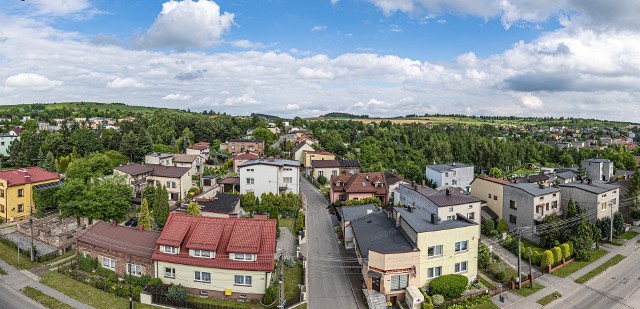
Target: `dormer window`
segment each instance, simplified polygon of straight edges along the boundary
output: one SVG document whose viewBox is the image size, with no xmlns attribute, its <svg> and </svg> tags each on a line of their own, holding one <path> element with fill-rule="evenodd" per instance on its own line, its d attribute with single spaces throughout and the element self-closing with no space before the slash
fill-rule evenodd
<svg viewBox="0 0 640 309">
<path fill-rule="evenodd" d="M 338 181 L 337 183 L 336 181 L 336 186 L 343 186 L 343 182 L 342 181 Z"/>
<path fill-rule="evenodd" d="M 178 247 L 166 246 L 165 245 L 163 251 L 164 253 L 173 254 L 178 254 Z"/>
<path fill-rule="evenodd" d="M 196 249 L 192 250 L 192 255 L 195 257 L 211 258 L 213 256 L 212 251 L 206 250 L 205 250 Z"/>
<path fill-rule="evenodd" d="M 366 186 L 366 182 L 364 180 L 362 183 L 363 188 L 364 187 Z"/>
<path fill-rule="evenodd" d="M 247 253 L 235 253 L 234 258 L 234 260 L 241 261 L 253 261 L 253 254 Z"/>
</svg>

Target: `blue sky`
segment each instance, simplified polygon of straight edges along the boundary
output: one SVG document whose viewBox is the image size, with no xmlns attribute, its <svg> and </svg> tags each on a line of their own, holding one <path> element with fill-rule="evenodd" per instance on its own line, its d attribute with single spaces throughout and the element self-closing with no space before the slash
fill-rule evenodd
<svg viewBox="0 0 640 309">
<path fill-rule="evenodd" d="M 482 0 L 296 0 L 249 1 L 245 0 L 120 1 L 94 0 L 13 0 L 0 10 L 0 84 L 0 104 L 72 101 L 124 102 L 130 104 L 214 110 L 236 114 L 247 114 L 255 111 L 284 115 L 312 116 L 332 111 L 342 111 L 380 116 L 433 113 L 540 116 L 568 116 L 640 121 L 638 110 L 640 61 L 640 23 L 632 12 L 640 11 L 640 3 L 625 0 L 610 6 L 595 0 Z"/>
</svg>

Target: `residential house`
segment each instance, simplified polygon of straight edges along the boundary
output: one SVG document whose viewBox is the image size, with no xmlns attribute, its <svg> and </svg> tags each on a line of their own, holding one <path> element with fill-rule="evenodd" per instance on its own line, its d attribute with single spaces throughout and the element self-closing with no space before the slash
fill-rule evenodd
<svg viewBox="0 0 640 309">
<path fill-rule="evenodd" d="M 307 143 L 303 142 L 301 142 L 292 147 L 290 151 L 290 159 L 298 161 L 302 163 L 305 159 L 304 155 L 304 151 L 315 151 L 315 150 L 312 146 Z"/>
<path fill-rule="evenodd" d="M 393 197 L 394 193 L 398 187 L 402 184 L 408 185 L 411 183 L 410 182 L 404 179 L 394 171 L 385 171 L 384 176 L 386 180 L 388 188 L 388 195 L 387 199 L 391 204 Z M 392 204 L 395 205 L 395 202 Z"/>
<path fill-rule="evenodd" d="M 527 174 L 526 176 L 518 178 L 517 179 L 518 182 L 527 183 L 533 183 L 540 184 L 540 183 L 546 186 L 550 186 L 550 177 L 546 175 L 542 174 Z"/>
<path fill-rule="evenodd" d="M 303 135 L 293 140 L 293 144 L 296 145 L 299 143 L 304 142 L 312 146 L 318 143 L 318 141 L 306 135 Z"/>
<path fill-rule="evenodd" d="M 428 211 L 437 214 L 440 220 L 456 220 L 456 214 L 462 214 L 468 219 L 480 222 L 481 206 L 481 200 L 471 196 L 449 189 L 442 191 L 436 191 L 430 188 L 418 186 L 413 187 L 409 185 L 402 184 L 394 191 L 394 203 L 400 203 L 405 206 Z"/>
<path fill-rule="evenodd" d="M 385 212 L 373 213 L 352 221 L 351 225 L 353 229 L 356 255 L 361 266 L 366 288 L 380 293 L 385 296 L 386 300 L 393 303 L 404 299 L 405 289 L 410 286 L 426 287 L 431 280 L 442 275 L 453 274 L 461 274 L 468 278 L 469 283 L 477 277 L 477 252 L 480 229 L 477 223 L 467 219 L 462 215 L 458 215 L 456 219 L 442 222 L 437 219 L 437 215 L 421 209 L 395 207 L 389 218 Z"/>
<path fill-rule="evenodd" d="M 449 164 L 428 165 L 426 168 L 426 178 L 431 180 L 435 184 L 437 189 L 452 186 L 461 188 L 468 192 L 470 191 L 470 185 L 474 177 L 474 167 L 466 164 L 453 162 L 455 163 Z"/>
<path fill-rule="evenodd" d="M 191 175 L 201 175 L 203 171 L 205 162 L 204 163 L 204 159 L 201 155 L 191 154 L 176 154 L 173 159 L 174 166 L 179 167 L 185 167 L 191 169 Z"/>
<path fill-rule="evenodd" d="M 18 135 L 8 134 L 0 134 L 0 155 L 5 156 L 9 156 L 9 148 L 12 143 L 16 140 L 20 140 Z"/>
<path fill-rule="evenodd" d="M 299 162 L 291 160 L 269 158 L 267 159 L 258 159 L 245 162 L 239 166 L 240 188 L 240 193 L 244 194 L 248 192 L 253 192 L 258 197 L 265 193 L 269 193 L 278 194 L 291 192 L 295 194 L 299 194 L 299 174 L 298 170 L 300 166 Z"/>
<path fill-rule="evenodd" d="M 592 223 L 595 223 L 597 219 L 601 219 L 605 217 L 612 217 L 612 214 L 619 211 L 620 193 L 620 185 L 610 184 L 589 180 L 584 182 L 578 182 L 559 184 L 562 194 L 561 203 L 563 212 L 566 212 L 568 208 L 568 203 L 570 199 L 578 203 L 580 207 L 586 210 Z"/>
<path fill-rule="evenodd" d="M 15 135 L 20 136 L 24 130 L 25 129 L 21 126 L 17 126 L 8 132 L 10 136 L 11 135 Z"/>
<path fill-rule="evenodd" d="M 218 182 L 218 184 L 222 186 L 222 192 L 227 193 L 233 193 L 240 192 L 240 177 L 225 177 Z"/>
<path fill-rule="evenodd" d="M 194 155 L 198 155 L 202 157 L 203 161 L 209 158 L 210 148 L 210 143 L 206 142 L 199 142 L 192 145 L 186 149 L 186 154 Z"/>
<path fill-rule="evenodd" d="M 227 142 L 227 150 L 234 156 L 239 153 L 242 153 L 248 150 L 248 151 L 257 153 L 260 156 L 264 155 L 264 141 L 260 140 L 240 139 L 235 139 Z"/>
<path fill-rule="evenodd" d="M 135 276 L 147 275 L 153 277 L 155 276 L 154 264 L 152 258 L 157 241 L 160 237 L 160 233 L 155 231 L 148 231 L 136 228 L 132 228 L 100 221 L 82 233 L 77 239 L 77 249 L 79 253 L 86 257 L 91 257 L 97 259 L 100 266 L 113 271 L 121 277 L 130 273 Z"/>
<path fill-rule="evenodd" d="M 614 179 L 630 179 L 635 173 L 635 171 L 633 170 L 621 170 L 619 169 L 615 171 L 614 175 Z"/>
<path fill-rule="evenodd" d="M 175 212 L 170 215 L 159 239 L 153 257 L 157 277 L 167 284 L 182 284 L 189 294 L 198 296 L 250 300 L 261 300 L 270 283 L 274 267 L 274 255 L 276 248 L 276 220 L 264 219 L 219 218 L 203 216 L 193 216 Z"/>
<path fill-rule="evenodd" d="M 59 174 L 47 171 L 37 167 L 24 168 L 0 171 L 0 215 L 4 222 L 11 222 L 24 219 L 29 218 L 32 210 L 34 217 L 40 206 L 51 206 L 49 205 L 36 205 L 32 194 L 36 191 L 62 185 Z"/>
<path fill-rule="evenodd" d="M 473 179 L 471 185 L 471 196 L 472 196 L 483 201 L 481 210 L 485 212 L 493 219 L 502 219 L 503 211 L 503 187 L 510 182 L 507 180 L 484 176 Z"/>
<path fill-rule="evenodd" d="M 246 152 L 240 153 L 238 154 L 233 157 L 233 170 L 235 174 L 239 173 L 239 171 L 238 166 L 243 163 L 247 161 L 254 160 L 259 158 L 259 156 L 257 153 L 249 152 L 249 150 L 244 151 Z"/>
<path fill-rule="evenodd" d="M 304 150 L 303 153 L 304 159 L 305 160 L 301 161 L 303 167 L 310 167 L 312 161 L 331 160 L 335 160 L 337 157 L 333 154 L 329 152 L 321 151 L 314 151 Z"/>
<path fill-rule="evenodd" d="M 312 177 L 316 178 L 321 175 L 330 178 L 331 176 L 344 175 L 352 175 L 360 172 L 360 164 L 358 160 L 315 160 L 311 162 L 311 166 L 307 170 L 307 174 Z"/>
<path fill-rule="evenodd" d="M 516 228 L 525 227 L 533 227 L 538 224 L 543 222 L 544 217 L 551 214 L 562 215 L 561 202 L 561 191 L 559 188 L 549 187 L 542 185 L 527 183 L 510 183 L 503 186 L 503 217 L 508 226 L 510 231 Z M 535 237 L 530 235 L 525 237 L 535 242 L 540 241 Z"/>
<path fill-rule="evenodd" d="M 356 200 L 366 198 L 378 198 L 383 205 L 388 204 L 388 188 L 383 173 L 377 172 L 370 173 L 359 173 L 351 175 L 345 175 L 331 176 L 330 181 L 330 200 L 331 204 L 335 204 L 337 202 L 343 203 L 349 200 Z"/>
<path fill-rule="evenodd" d="M 577 181 L 577 177 L 578 175 L 575 171 L 569 170 L 566 170 L 562 171 L 556 171 L 556 175 L 555 173 L 557 183 L 560 184 L 569 183 Z"/>
<path fill-rule="evenodd" d="M 581 163 L 582 168 L 586 171 L 586 177 L 595 181 L 610 181 L 614 173 L 613 172 L 614 163 L 607 159 L 602 159 L 594 158 L 592 159 L 583 160 Z"/>
<path fill-rule="evenodd" d="M 179 200 L 185 197 L 188 190 L 192 187 L 191 168 L 183 167 L 167 166 L 151 164 L 140 165 L 136 163 L 132 163 L 127 165 L 121 166 L 114 168 L 114 175 L 125 175 L 128 183 L 132 186 L 136 198 L 141 198 L 141 194 L 147 184 L 152 184 L 156 186 L 165 186 L 169 194 L 169 199 L 173 201 Z"/>
<path fill-rule="evenodd" d="M 174 166 L 173 162 L 174 156 L 174 154 L 164 153 L 158 153 L 154 152 L 149 154 L 145 155 L 145 164 L 154 164 L 168 166 Z"/>
<path fill-rule="evenodd" d="M 373 213 L 382 212 L 382 209 L 376 204 L 366 204 L 364 205 L 360 205 L 337 207 L 337 212 L 339 213 L 342 232 L 343 230 L 344 242 L 345 248 L 350 249 L 354 248 L 353 237 L 353 230 L 351 226 L 351 222 L 360 218 L 368 215 Z"/>
<path fill-rule="evenodd" d="M 236 194 L 231 194 L 219 192 L 212 198 L 197 197 L 192 200 L 198 203 L 202 217 L 203 216 L 224 218 L 235 217 L 245 214 L 240 205 L 240 196 Z M 190 201 L 186 201 L 176 210 L 178 211 L 185 212 Z"/>
</svg>

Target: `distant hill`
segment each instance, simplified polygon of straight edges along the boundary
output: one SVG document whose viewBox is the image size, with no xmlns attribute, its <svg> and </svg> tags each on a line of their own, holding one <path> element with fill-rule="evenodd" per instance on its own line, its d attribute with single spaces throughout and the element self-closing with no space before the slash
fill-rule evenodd
<svg viewBox="0 0 640 309">
<path fill-rule="evenodd" d="M 369 115 L 357 115 L 346 113 L 336 112 L 332 112 L 324 115 L 318 116 L 321 118 L 369 118 Z"/>
<path fill-rule="evenodd" d="M 280 119 L 282 118 L 277 116 L 265 114 L 259 113 L 253 113 L 252 112 L 251 117 L 256 117 L 261 118 L 267 121 L 275 121 L 276 119 Z"/>
<path fill-rule="evenodd" d="M 189 114 L 192 112 L 178 109 L 130 105 L 119 103 L 78 102 L 64 102 L 60 103 L 39 103 L 11 105 L 0 105 L 0 115 L 8 116 L 15 115 L 23 115 L 42 118 L 57 118 L 80 117 L 104 117 L 121 118 L 129 116 L 144 115 L 150 115 L 158 111 L 180 114 Z"/>
</svg>

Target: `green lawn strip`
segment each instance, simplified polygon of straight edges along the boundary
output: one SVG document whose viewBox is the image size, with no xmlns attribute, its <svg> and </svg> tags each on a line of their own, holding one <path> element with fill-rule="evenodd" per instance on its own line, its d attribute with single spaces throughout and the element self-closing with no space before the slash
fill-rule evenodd
<svg viewBox="0 0 640 309">
<path fill-rule="evenodd" d="M 291 233 L 295 235 L 294 233 L 295 227 L 294 228 L 295 220 L 294 218 L 278 218 L 280 227 L 284 227 L 288 228 Z"/>
<path fill-rule="evenodd" d="M 495 309 L 500 308 L 492 302 L 491 299 L 488 299 L 488 300 L 480 304 L 474 306 L 469 309 Z"/>
<path fill-rule="evenodd" d="M 543 306 L 547 305 L 557 299 L 562 297 L 561 293 L 555 291 L 550 294 L 546 296 L 543 297 L 537 301 L 537 303 Z"/>
<path fill-rule="evenodd" d="M 303 269 L 301 263 L 296 263 L 295 267 L 289 268 L 285 266 L 284 271 L 285 299 L 298 301 L 300 297 L 300 289 L 298 284 L 303 284 Z"/>
<path fill-rule="evenodd" d="M 613 241 L 609 244 L 616 246 L 621 246 L 624 244 L 621 242 L 617 241 Z"/>
<path fill-rule="evenodd" d="M 195 296 L 188 296 L 188 300 L 190 303 L 207 304 L 221 306 L 226 306 L 232 308 L 246 308 L 248 309 L 253 308 L 257 308 L 255 307 L 261 308 L 262 306 L 257 303 L 253 302 L 239 302 L 236 300 L 230 300 L 211 298 L 203 298 Z"/>
<path fill-rule="evenodd" d="M 619 236 L 619 238 L 625 239 L 626 240 L 630 240 L 639 234 L 638 232 L 632 231 L 628 231 Z"/>
<path fill-rule="evenodd" d="M 522 285 L 521 289 L 517 289 L 517 288 L 513 290 L 512 291 L 522 296 L 526 297 L 531 295 L 545 288 L 545 286 L 537 283 L 536 283 L 534 279 L 533 288 L 529 288 L 529 283 Z"/>
<path fill-rule="evenodd" d="M 591 271 L 575 280 L 576 283 L 580 283 L 581 284 L 586 282 L 604 271 L 608 268 L 615 265 L 621 261 L 625 258 L 625 256 L 618 254 L 617 255 L 613 257 Z"/>
<path fill-rule="evenodd" d="M 482 276 L 478 276 L 479 279 L 482 284 L 489 289 L 493 289 L 496 287 L 488 281 Z M 489 275 L 488 277 L 490 277 Z"/>
<path fill-rule="evenodd" d="M 18 253 L 17 249 L 11 247 L 5 244 L 0 242 L 0 259 L 4 260 L 7 263 L 18 269 L 31 269 L 39 266 L 39 264 L 31 262 L 29 256 L 24 254 L 20 254 L 20 262 L 18 265 Z"/>
<path fill-rule="evenodd" d="M 55 309 L 74 309 L 67 304 L 62 302 L 55 298 L 45 294 L 39 290 L 28 286 L 26 286 L 21 290 L 22 294 L 23 294 L 39 303 L 48 308 Z"/>
<path fill-rule="evenodd" d="M 572 274 L 586 266 L 599 259 L 609 252 L 601 248 L 594 251 L 591 256 L 590 260 L 586 261 L 581 261 L 575 260 L 571 263 L 553 272 L 552 274 L 559 277 L 566 277 Z"/>
<path fill-rule="evenodd" d="M 122 298 L 116 296 L 82 283 L 64 275 L 56 272 L 51 272 L 42 277 L 41 282 L 42 283 L 72 298 L 98 309 L 124 308 L 128 308 L 129 303 L 128 299 Z M 138 303 L 134 303 L 134 308 L 150 309 L 159 307 Z"/>
</svg>

